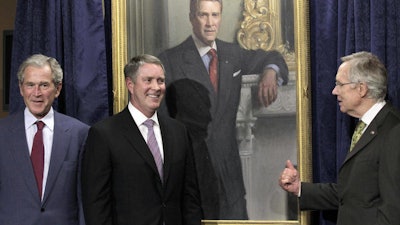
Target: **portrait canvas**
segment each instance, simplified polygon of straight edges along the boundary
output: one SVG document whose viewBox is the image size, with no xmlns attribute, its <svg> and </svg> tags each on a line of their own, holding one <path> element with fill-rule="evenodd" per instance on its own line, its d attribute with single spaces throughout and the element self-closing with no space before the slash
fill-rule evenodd
<svg viewBox="0 0 400 225">
<path fill-rule="evenodd" d="M 272 105 L 263 108 L 257 101 L 257 87 L 259 74 L 246 74 L 242 76 L 241 98 L 236 121 L 237 137 L 246 193 L 247 209 L 249 220 L 298 220 L 298 214 L 296 197 L 289 195 L 278 186 L 278 178 L 288 159 L 296 164 L 298 155 L 296 92 L 297 76 L 294 29 L 294 0 L 276 0 L 272 1 L 262 0 L 224 0 L 223 5 L 222 18 L 218 38 L 225 41 L 239 44 L 242 48 L 249 49 L 278 50 L 284 57 L 289 69 L 289 80 L 287 84 L 278 87 L 278 97 Z M 127 58 L 144 53 L 157 55 L 166 49 L 176 46 L 192 34 L 192 27 L 189 20 L 189 0 L 127 0 Z"/>
</svg>

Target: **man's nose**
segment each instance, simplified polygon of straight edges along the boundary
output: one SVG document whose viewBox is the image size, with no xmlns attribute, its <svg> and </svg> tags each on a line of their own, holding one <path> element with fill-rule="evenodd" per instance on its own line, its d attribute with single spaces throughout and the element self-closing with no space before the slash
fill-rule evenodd
<svg viewBox="0 0 400 225">
<path fill-rule="evenodd" d="M 153 80 L 151 83 L 151 88 L 156 90 L 160 89 L 160 86 L 157 80 Z"/>
<path fill-rule="evenodd" d="M 207 16 L 206 23 L 207 26 L 211 26 L 212 24 L 212 17 L 211 16 Z"/>
<path fill-rule="evenodd" d="M 333 96 L 334 95 L 338 95 L 337 87 L 339 86 L 335 86 L 332 91 Z"/>
<path fill-rule="evenodd" d="M 41 93 L 41 86 L 38 84 L 34 86 L 34 94 L 36 95 L 40 95 Z"/>
</svg>

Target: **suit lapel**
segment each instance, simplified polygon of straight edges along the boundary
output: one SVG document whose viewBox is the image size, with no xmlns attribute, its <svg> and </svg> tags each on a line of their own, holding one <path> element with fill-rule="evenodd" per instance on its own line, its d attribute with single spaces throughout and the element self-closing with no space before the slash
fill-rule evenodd
<svg viewBox="0 0 400 225">
<path fill-rule="evenodd" d="M 218 52 L 219 66 L 219 86 L 221 90 L 218 94 L 218 99 L 220 108 L 225 109 L 225 103 L 229 103 L 232 102 L 228 99 L 230 98 L 233 85 L 232 83 L 233 81 L 233 67 L 230 58 L 231 57 L 233 52 L 228 48 L 230 47 L 226 45 L 222 42 L 217 39 Z"/>
<path fill-rule="evenodd" d="M 151 168 L 152 169 L 154 173 L 158 174 L 157 166 L 156 165 L 152 154 L 148 146 L 143 138 L 141 133 L 136 125 L 134 120 L 129 112 L 128 108 L 125 108 L 121 113 L 121 119 L 122 121 L 118 124 L 122 124 L 122 125 L 121 129 L 125 130 L 122 132 L 128 142 L 132 147 L 134 151 L 136 151 Z M 161 184 L 161 180 L 160 178 L 160 182 Z"/>
<path fill-rule="evenodd" d="M 216 103 L 217 99 L 207 71 L 201 58 L 191 37 L 183 44 L 185 45 L 184 49 L 186 50 L 181 53 L 183 63 L 181 64 L 181 68 L 183 72 L 184 78 L 182 79 L 187 79 L 192 80 L 200 84 L 207 89 L 209 98 L 206 103 L 206 98 L 199 98 L 195 101 L 199 101 L 199 105 L 207 105 L 211 104 L 210 114 L 216 110 Z M 197 85 L 192 87 L 198 92 L 200 96 L 204 95 L 204 91 L 199 89 Z"/>
<path fill-rule="evenodd" d="M 378 133 L 377 130 L 377 125 L 376 123 L 368 126 L 367 130 L 365 130 L 365 131 L 359 140 L 354 147 L 352 151 L 348 153 L 344 162 L 345 163 L 357 153 L 363 149 L 366 145 L 374 139 Z"/>
<path fill-rule="evenodd" d="M 26 135 L 24 121 L 24 115 L 22 110 L 21 113 L 16 114 L 12 122 L 15 126 L 10 129 L 10 140 L 15 140 L 16 137 L 19 137 L 19 140 L 14 142 L 13 148 L 10 149 L 12 155 L 13 155 L 15 163 L 20 170 L 20 174 L 25 178 L 26 184 L 31 192 L 33 196 L 35 196 L 39 201 L 39 195 L 35 178 L 30 158 L 29 151 L 26 139 Z M 14 162 L 9 162 L 12 163 Z"/>
<path fill-rule="evenodd" d="M 344 164 L 357 153 L 360 151 L 378 135 L 378 132 L 379 128 L 383 122 L 387 115 L 389 111 L 388 105 L 386 104 L 376 116 L 368 127 L 354 147 L 352 151 L 347 154 L 345 160 L 343 164 Z"/>
<path fill-rule="evenodd" d="M 171 135 L 173 135 L 173 130 L 169 130 L 170 128 L 166 121 L 163 117 L 159 115 L 158 117 L 160 125 L 162 140 L 163 144 L 164 156 L 164 167 L 163 165 L 164 173 L 164 183 L 167 183 L 167 181 L 169 177 L 170 171 L 170 166 L 171 168 L 170 162 L 172 161 L 173 155 L 173 151 L 171 151 L 172 147 L 170 146 L 170 142 L 171 138 L 175 138 Z"/>
<path fill-rule="evenodd" d="M 218 111 L 216 107 L 218 104 L 220 109 L 224 109 L 225 107 L 224 103 L 229 102 L 230 94 L 232 87 L 233 77 L 233 71 L 231 62 L 230 58 L 232 53 L 228 46 L 227 46 L 221 41 L 217 40 L 218 51 L 217 51 L 219 62 L 218 61 L 219 69 L 218 67 L 219 83 L 219 87 L 220 91 L 217 96 L 210 81 L 209 75 L 199 54 L 192 38 L 190 36 L 182 45 L 182 49 L 186 49 L 181 53 L 182 61 L 181 68 L 185 77 L 185 78 L 196 81 L 206 87 L 210 94 L 210 99 L 212 107 L 211 113 Z M 196 90 L 200 92 L 202 91 Z M 217 101 L 219 102 L 217 105 Z"/>
<path fill-rule="evenodd" d="M 196 48 L 191 38 L 189 43 L 189 40 L 184 43 L 188 46 L 183 48 L 187 49 L 181 53 L 181 57 L 183 62 L 181 65 L 185 78 L 196 81 L 206 87 L 211 92 L 209 93 L 214 92 L 214 91 L 209 78 L 208 72 Z"/>
<path fill-rule="evenodd" d="M 69 145 L 71 137 L 69 124 L 64 121 L 65 120 L 60 119 L 59 114 L 54 110 L 54 129 L 51 156 L 49 168 L 48 175 L 46 183 L 45 192 L 43 198 L 43 205 L 48 197 L 55 183 L 61 168 L 69 149 Z"/>
</svg>

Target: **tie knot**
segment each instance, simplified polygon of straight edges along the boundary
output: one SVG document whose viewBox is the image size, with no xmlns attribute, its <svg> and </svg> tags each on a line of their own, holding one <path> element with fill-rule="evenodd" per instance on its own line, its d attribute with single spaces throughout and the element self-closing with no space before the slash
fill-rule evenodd
<svg viewBox="0 0 400 225">
<path fill-rule="evenodd" d="M 217 54 L 216 50 L 212 48 L 211 48 L 208 53 L 210 55 L 213 57 L 215 57 Z"/>
<path fill-rule="evenodd" d="M 366 127 L 366 124 L 361 120 L 360 119 L 356 126 L 356 130 L 361 131 Z"/>
<path fill-rule="evenodd" d="M 42 130 L 45 124 L 43 123 L 45 122 L 39 121 L 36 122 L 37 128 L 38 130 Z"/>
<path fill-rule="evenodd" d="M 147 119 L 144 123 L 143 121 L 143 125 L 144 125 L 148 128 L 152 128 L 154 124 L 154 121 L 151 119 Z"/>
</svg>

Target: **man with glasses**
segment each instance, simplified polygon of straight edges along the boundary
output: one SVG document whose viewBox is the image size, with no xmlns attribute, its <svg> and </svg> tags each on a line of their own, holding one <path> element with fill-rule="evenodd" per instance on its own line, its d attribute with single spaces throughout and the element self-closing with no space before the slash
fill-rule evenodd
<svg viewBox="0 0 400 225">
<path fill-rule="evenodd" d="M 375 55 L 367 52 L 360 52 L 343 57 L 336 76 L 336 82 L 332 94 L 337 96 L 340 111 L 358 119 L 360 124 L 356 127 L 348 153 L 339 171 L 337 183 L 314 183 L 301 182 L 298 172 L 290 161 L 287 161 L 286 166 L 280 177 L 279 184 L 283 189 L 298 196 L 301 210 L 338 210 L 337 225 L 352 224 L 373 225 L 400 224 L 400 193 L 400 181 L 399 177 L 400 163 L 398 136 L 400 132 L 393 133 L 393 127 L 400 124 L 400 113 L 384 100 L 387 92 L 387 73 L 385 67 Z"/>
</svg>

